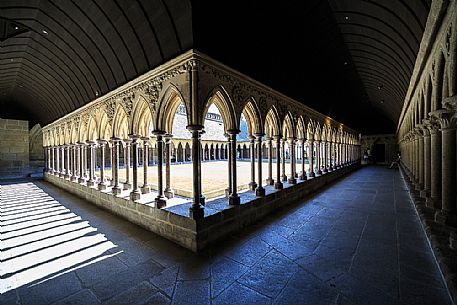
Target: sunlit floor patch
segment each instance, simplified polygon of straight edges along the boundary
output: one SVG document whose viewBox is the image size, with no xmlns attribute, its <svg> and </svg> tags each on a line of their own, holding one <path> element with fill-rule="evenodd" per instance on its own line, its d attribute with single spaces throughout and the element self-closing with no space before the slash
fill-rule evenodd
<svg viewBox="0 0 457 305">
<path fill-rule="evenodd" d="M 87 222 L 50 196 L 33 183 L 21 183 L 0 185 L 0 220 L 1 224 L 0 233 L 0 294 L 37 281 L 43 282 L 68 272 L 100 261 L 113 256 L 121 252 L 112 253 L 108 250 L 115 248 L 116 246 Z"/>
</svg>

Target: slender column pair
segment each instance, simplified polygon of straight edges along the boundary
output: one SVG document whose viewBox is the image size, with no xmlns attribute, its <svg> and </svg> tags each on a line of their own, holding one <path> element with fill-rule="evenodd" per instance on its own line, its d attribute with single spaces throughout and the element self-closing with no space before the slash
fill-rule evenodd
<svg viewBox="0 0 457 305">
<path fill-rule="evenodd" d="M 88 151 L 89 171 L 89 176 L 87 182 L 87 186 L 90 187 L 96 186 L 95 185 L 95 155 L 95 142 L 92 141 L 88 141 L 87 143 Z"/>
<path fill-rule="evenodd" d="M 288 139 L 289 141 L 289 145 L 290 165 L 290 176 L 288 180 L 288 183 L 291 184 L 295 184 L 297 183 L 296 178 L 295 161 L 296 163 L 295 152 L 295 138 L 292 137 Z"/>
<path fill-rule="evenodd" d="M 281 181 L 283 182 L 287 182 L 287 176 L 285 171 L 286 153 L 285 147 L 286 141 L 285 139 L 281 139 L 282 158 L 282 172 Z"/>
<path fill-rule="evenodd" d="M 271 137 L 267 139 L 268 147 L 268 177 L 266 181 L 267 185 L 274 185 L 274 181 L 272 172 L 272 168 L 273 150 L 273 145 L 272 141 L 273 139 Z"/>
<path fill-rule="evenodd" d="M 301 145 L 301 171 L 300 180 L 307 180 L 307 175 L 305 169 L 305 149 L 306 139 L 304 138 L 302 138 Z"/>
<path fill-rule="evenodd" d="M 253 136 L 249 136 L 250 148 L 249 147 L 250 157 L 251 181 L 249 184 L 249 188 L 251 191 L 255 191 L 257 187 L 257 184 L 255 180 L 255 137 Z"/>
<path fill-rule="evenodd" d="M 321 166 L 321 142 L 317 140 L 316 142 L 315 140 L 316 152 L 316 174 L 318 175 L 322 175 Z"/>
<path fill-rule="evenodd" d="M 281 181 L 281 176 L 280 167 L 281 162 L 280 158 L 281 154 L 281 137 L 280 135 L 276 135 L 275 137 L 276 141 L 276 178 L 275 189 L 283 189 L 283 185 Z"/>
<path fill-rule="evenodd" d="M 172 135 L 167 134 L 165 137 L 165 162 L 166 166 L 165 175 L 166 184 L 164 192 L 165 196 L 165 197 L 169 199 L 174 197 L 174 192 L 172 188 L 171 187 L 171 162 L 172 142 Z"/>
<path fill-rule="evenodd" d="M 193 200 L 192 205 L 189 210 L 190 216 L 191 218 L 196 219 L 203 218 L 204 214 L 204 208 L 202 203 L 204 203 L 204 198 L 201 192 L 201 150 L 200 148 L 201 144 L 201 135 L 203 126 L 197 126 L 191 125 L 186 128 L 191 132 L 192 146 L 192 159 L 193 181 L 192 185 L 193 187 Z"/>
<path fill-rule="evenodd" d="M 309 138 L 311 139 L 308 139 L 308 150 L 309 168 L 309 174 L 308 172 L 309 177 L 315 177 L 314 166 L 314 143 L 313 138 Z"/>
</svg>

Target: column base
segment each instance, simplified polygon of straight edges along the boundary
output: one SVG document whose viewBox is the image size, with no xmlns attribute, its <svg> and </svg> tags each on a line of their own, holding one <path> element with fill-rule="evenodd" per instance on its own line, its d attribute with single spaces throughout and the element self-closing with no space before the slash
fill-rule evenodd
<svg viewBox="0 0 457 305">
<path fill-rule="evenodd" d="M 420 197 L 423 198 L 428 198 L 430 196 L 430 192 L 427 190 L 421 190 L 420 193 Z"/>
<path fill-rule="evenodd" d="M 302 173 L 299 178 L 301 180 L 307 180 L 307 175 L 304 173 Z"/>
<path fill-rule="evenodd" d="M 174 198 L 174 192 L 171 188 L 169 189 L 165 189 L 164 192 L 165 197 L 169 199 Z"/>
<path fill-rule="evenodd" d="M 318 175 L 322 175 L 322 171 L 320 170 L 319 170 L 315 173 Z"/>
<path fill-rule="evenodd" d="M 426 200 L 426 206 L 430 208 L 439 209 L 441 208 L 441 200 L 440 198 L 432 197 L 427 197 Z"/>
<path fill-rule="evenodd" d="M 166 203 L 167 201 L 166 197 L 162 196 L 159 196 L 155 198 L 156 209 L 157 208 L 161 208 L 166 207 Z"/>
<path fill-rule="evenodd" d="M 69 179 L 73 182 L 78 182 L 78 177 L 77 176 L 73 176 Z"/>
<path fill-rule="evenodd" d="M 193 206 L 189 208 L 189 214 L 190 218 L 195 219 L 200 219 L 204 217 L 204 207 L 200 206 Z"/>
<path fill-rule="evenodd" d="M 107 186 L 105 182 L 100 182 L 98 185 L 98 190 L 106 190 Z"/>
<path fill-rule="evenodd" d="M 335 168 L 332 166 L 330 166 L 329 169 L 329 171 L 334 171 Z"/>
<path fill-rule="evenodd" d="M 314 178 L 315 177 L 315 173 L 313 172 L 309 172 L 308 176 L 309 174 L 309 177 Z"/>
<path fill-rule="evenodd" d="M 457 226 L 457 215 L 455 211 L 451 212 L 442 210 L 438 210 L 435 214 L 435 222 L 439 223 L 440 224 L 452 226 Z"/>
<path fill-rule="evenodd" d="M 141 194 L 139 190 L 135 190 L 137 191 L 133 191 L 131 192 L 129 198 L 130 196 L 130 200 L 135 201 L 140 199 L 141 198 Z"/>
<path fill-rule="evenodd" d="M 87 182 L 87 186 L 90 187 L 96 186 L 95 185 L 95 180 L 88 180 Z"/>
<path fill-rule="evenodd" d="M 265 195 L 265 189 L 261 186 L 260 186 L 256 188 L 256 197 L 264 197 Z"/>
<path fill-rule="evenodd" d="M 325 167 L 322 171 L 322 173 L 327 173 L 328 171 L 327 167 L 326 169 Z"/>
<path fill-rule="evenodd" d="M 205 206 L 206 203 L 205 198 L 203 195 L 200 195 L 200 204 L 203 206 Z"/>
<path fill-rule="evenodd" d="M 255 191 L 257 187 L 257 183 L 255 182 L 250 182 L 249 185 L 249 190 L 254 191 Z"/>
<path fill-rule="evenodd" d="M 132 186 L 132 184 L 128 182 L 127 182 L 123 184 L 123 190 L 129 190 Z"/>
<path fill-rule="evenodd" d="M 286 175 L 282 175 L 281 177 L 281 181 L 283 182 L 287 182 L 287 176 Z"/>
<path fill-rule="evenodd" d="M 145 194 L 150 193 L 150 189 L 149 185 L 144 185 L 146 186 L 142 186 L 141 189 L 142 194 Z"/>
<path fill-rule="evenodd" d="M 274 186 L 274 188 L 278 190 L 283 189 L 283 183 L 281 182 L 276 182 Z"/>
<path fill-rule="evenodd" d="M 240 205 L 240 198 L 238 194 L 233 194 L 235 195 L 230 195 L 229 198 L 229 205 Z"/>
<path fill-rule="evenodd" d="M 65 174 L 63 173 L 59 173 L 59 175 L 57 175 L 61 178 L 64 178 Z"/>
<path fill-rule="evenodd" d="M 296 184 L 297 182 L 295 178 L 289 178 L 288 181 L 289 184 Z"/>
<path fill-rule="evenodd" d="M 116 196 L 117 195 L 121 194 L 122 191 L 120 187 L 114 187 L 113 185 L 112 190 L 112 194 Z"/>
<path fill-rule="evenodd" d="M 269 177 L 266 181 L 267 185 L 274 185 L 274 179 L 270 177 L 270 179 Z"/>
<path fill-rule="evenodd" d="M 78 178 L 78 182 L 82 184 L 85 183 L 86 180 L 83 178 Z"/>
<path fill-rule="evenodd" d="M 65 173 L 64 178 L 69 180 L 71 176 L 68 174 L 66 174 Z"/>
</svg>

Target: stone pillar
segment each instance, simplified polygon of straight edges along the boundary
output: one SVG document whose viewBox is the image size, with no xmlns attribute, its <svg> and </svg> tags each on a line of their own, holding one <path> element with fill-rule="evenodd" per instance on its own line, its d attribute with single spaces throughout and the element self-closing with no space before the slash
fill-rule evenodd
<svg viewBox="0 0 457 305">
<path fill-rule="evenodd" d="M 87 144 L 84 143 L 82 147 L 83 161 L 83 176 L 86 181 L 88 179 L 87 174 Z"/>
<path fill-rule="evenodd" d="M 172 135 L 167 135 L 165 138 L 165 158 L 166 168 L 165 172 L 166 182 L 166 186 L 164 192 L 165 196 L 169 199 L 174 197 L 174 192 L 172 188 L 171 187 L 171 159 L 172 143 L 171 141 Z"/>
<path fill-rule="evenodd" d="M 88 141 L 88 153 L 89 165 L 89 174 L 87 184 L 88 187 L 92 187 L 95 186 L 95 179 L 94 172 L 95 168 L 94 155 L 94 149 L 95 143 L 91 141 Z"/>
<path fill-rule="evenodd" d="M 59 177 L 64 178 L 65 176 L 65 145 L 60 145 L 59 148 L 60 163 L 59 166 L 60 168 Z"/>
<path fill-rule="evenodd" d="M 232 205 L 239 205 L 240 203 L 240 198 L 238 194 L 237 193 L 237 183 L 236 154 L 237 156 L 236 147 L 236 138 L 238 131 L 233 131 L 231 130 L 226 132 L 230 135 L 230 156 L 232 160 L 231 161 L 231 181 L 232 183 L 230 189 L 231 187 L 231 193 L 229 197 L 229 204 Z"/>
<path fill-rule="evenodd" d="M 104 172 L 105 168 L 105 149 L 106 141 L 101 139 L 100 139 L 96 142 L 98 142 L 100 150 L 100 180 L 98 184 L 98 189 L 101 190 L 105 190 L 107 186 Z"/>
<path fill-rule="evenodd" d="M 275 189 L 283 189 L 283 185 L 281 181 L 281 173 L 280 168 L 281 168 L 280 164 L 281 160 L 280 158 L 281 152 L 281 136 L 277 135 L 276 137 L 275 135 L 276 143 L 276 178 Z"/>
<path fill-rule="evenodd" d="M 305 155 L 304 151 L 305 147 L 305 142 L 306 142 L 305 138 L 302 138 L 301 145 L 301 159 L 302 163 L 301 164 L 301 171 L 300 180 L 307 180 L 307 176 L 305 168 Z"/>
<path fill-rule="evenodd" d="M 271 137 L 267 139 L 268 143 L 268 172 L 267 185 L 274 185 L 274 179 L 271 177 L 273 176 L 272 171 L 273 171 L 272 168 L 273 150 L 272 139 Z"/>
<path fill-rule="evenodd" d="M 257 187 L 257 184 L 255 180 L 255 137 L 251 136 L 249 136 L 250 148 L 250 155 L 251 175 L 251 181 L 249 184 L 249 189 L 254 192 Z"/>
<path fill-rule="evenodd" d="M 431 186 L 431 138 L 429 128 L 430 124 L 430 120 L 423 120 L 423 127 L 422 131 L 423 135 L 423 155 L 424 181 L 423 188 L 420 193 L 421 198 L 427 198 L 430 196 Z"/>
<path fill-rule="evenodd" d="M 321 142 L 319 141 L 315 141 L 316 147 L 316 174 L 318 175 L 322 175 L 321 166 Z"/>
<path fill-rule="evenodd" d="M 63 150 L 65 154 L 65 174 L 64 178 L 66 179 L 70 179 L 70 145 L 65 145 L 63 148 Z"/>
<path fill-rule="evenodd" d="M 84 171 L 83 169 L 84 165 L 84 154 L 85 144 L 81 142 L 78 142 L 79 150 L 79 177 L 78 181 L 79 183 L 83 183 L 85 182 Z"/>
<path fill-rule="evenodd" d="M 430 134 L 430 174 L 430 196 L 426 200 L 426 205 L 433 208 L 437 209 L 441 209 L 441 171 L 442 173 L 441 154 L 442 149 L 441 132 L 439 127 L 435 121 L 431 121 L 431 123 L 428 127 Z"/>
<path fill-rule="evenodd" d="M 112 171 L 112 178 L 113 182 L 112 191 L 113 195 L 117 195 L 121 193 L 121 189 L 119 183 L 119 174 L 118 176 L 119 170 L 119 151 L 120 139 L 116 138 L 112 138 L 111 140 L 112 144 L 112 164 L 113 162 Z"/>
<path fill-rule="evenodd" d="M 229 198 L 231 193 L 232 193 L 231 189 L 232 185 L 232 178 L 231 167 L 232 169 L 231 161 L 232 163 L 231 155 L 230 136 L 231 135 L 226 134 L 225 135 L 227 138 L 227 157 L 228 163 L 227 161 L 228 169 L 227 167 L 228 177 L 228 186 L 226 190 L 226 197 Z"/>
<path fill-rule="evenodd" d="M 199 175 L 201 166 L 200 147 L 202 126 L 188 126 L 187 128 L 191 131 L 192 145 L 192 153 L 193 175 L 193 200 L 192 205 L 189 210 L 191 218 L 196 219 L 203 218 L 204 214 L 204 208 L 201 203 L 202 194 L 201 193 L 201 176 Z"/>
<path fill-rule="evenodd" d="M 158 180 L 158 194 L 155 200 L 157 209 L 158 208 L 162 208 L 166 206 L 167 199 L 164 195 L 163 178 L 163 165 L 164 147 L 164 143 L 163 138 L 164 132 L 156 132 L 157 140 L 157 152 L 158 162 L 157 166 L 158 174 L 157 178 Z"/>
<path fill-rule="evenodd" d="M 315 177 L 314 166 L 314 142 L 312 138 L 308 139 L 308 149 L 309 167 L 309 176 L 311 177 Z"/>
<path fill-rule="evenodd" d="M 286 140 L 284 139 L 281 140 L 282 156 L 282 174 L 281 181 L 283 182 L 287 182 L 287 177 L 285 171 L 285 163 L 286 159 L 285 146 Z"/>
<path fill-rule="evenodd" d="M 416 190 L 420 191 L 421 190 L 423 189 L 424 183 L 424 140 L 422 130 L 422 126 L 419 126 L 416 131 L 417 145 L 417 168 L 418 180 L 417 178 Z"/>
<path fill-rule="evenodd" d="M 457 193 L 456 190 L 457 181 L 456 172 L 456 135 L 457 121 L 452 110 L 442 109 L 434 112 L 434 116 L 438 118 L 441 126 L 442 140 L 442 175 L 441 179 L 442 185 L 442 192 L 441 196 L 442 200 L 442 209 L 436 212 L 435 217 L 435 222 L 453 226 L 457 225 L 456 198 Z"/>
<path fill-rule="evenodd" d="M 327 173 L 328 171 L 328 142 L 325 140 L 324 139 L 321 143 L 323 154 L 322 152 L 323 167 L 322 171 L 323 173 Z"/>
<path fill-rule="evenodd" d="M 141 191 L 144 195 L 145 194 L 150 192 L 150 186 L 148 180 L 148 170 L 149 150 L 149 138 L 147 137 L 142 137 L 141 140 L 143 140 L 143 186 L 141 187 Z"/>
<path fill-rule="evenodd" d="M 262 134 L 256 134 L 258 144 L 257 145 L 257 151 L 258 171 L 258 185 L 256 189 L 256 195 L 257 197 L 261 197 L 265 196 L 265 190 L 262 186 Z"/>
<path fill-rule="evenodd" d="M 141 197 L 141 193 L 138 186 L 138 166 L 139 162 L 138 153 L 139 155 L 138 146 L 138 141 L 140 137 L 139 135 L 130 135 L 130 138 L 132 150 L 132 157 L 133 165 L 132 170 L 133 174 L 132 181 L 132 189 L 130 193 L 130 200 L 135 201 L 140 199 Z M 130 143 L 125 146 L 130 146 Z M 130 161 L 127 157 L 126 160 Z M 124 184 L 124 188 L 125 190 L 125 186 Z"/>
<path fill-rule="evenodd" d="M 55 147 L 56 163 L 56 176 L 60 177 L 60 169 L 61 171 L 60 165 L 61 161 L 60 156 L 60 150 L 59 146 L 57 146 Z"/>
<path fill-rule="evenodd" d="M 125 173 L 126 179 L 124 184 L 123 187 L 124 190 L 129 190 L 132 186 L 131 182 L 130 181 L 130 152 L 131 142 L 133 142 L 129 139 L 125 139 L 124 142 L 125 143 L 124 148 L 124 161 Z"/>
<path fill-rule="evenodd" d="M 293 138 L 289 138 L 289 142 L 290 160 L 290 176 L 288 180 L 288 183 L 291 184 L 296 184 L 295 171 L 295 139 Z"/>
<path fill-rule="evenodd" d="M 56 173 L 56 166 L 55 159 L 56 161 L 55 155 L 55 151 L 54 147 L 50 147 L 51 155 L 51 160 L 52 158 L 51 165 L 51 173 L 55 175 Z"/>
</svg>

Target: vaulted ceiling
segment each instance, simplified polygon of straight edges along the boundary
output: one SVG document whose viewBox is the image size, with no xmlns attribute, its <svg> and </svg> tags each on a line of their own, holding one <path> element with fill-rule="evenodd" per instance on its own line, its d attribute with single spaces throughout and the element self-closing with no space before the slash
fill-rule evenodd
<svg viewBox="0 0 457 305">
<path fill-rule="evenodd" d="M 393 131 L 399 117 L 425 25 L 431 0 L 317 0 L 261 1 L 145 0 L 1 0 L 0 5 L 0 117 L 19 117 L 46 124 L 81 106 L 191 48 L 195 48 L 297 100 L 313 108 L 365 133 Z"/>
</svg>

